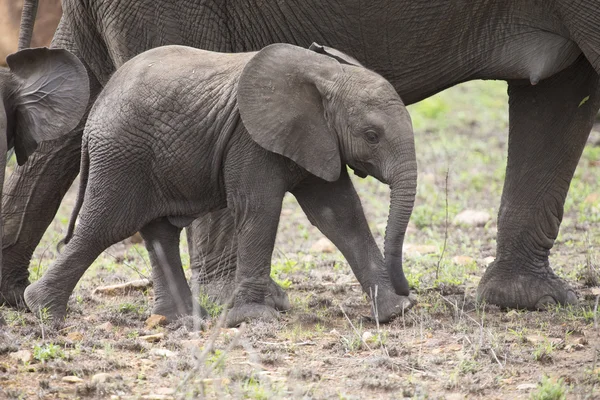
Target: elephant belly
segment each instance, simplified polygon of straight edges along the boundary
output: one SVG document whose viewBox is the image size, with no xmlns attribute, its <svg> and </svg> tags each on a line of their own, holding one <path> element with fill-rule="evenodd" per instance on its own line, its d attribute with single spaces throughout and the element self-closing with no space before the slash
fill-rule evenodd
<svg viewBox="0 0 600 400">
<path fill-rule="evenodd" d="M 508 79 L 528 79 L 532 85 L 557 73 L 573 64 L 581 52 L 576 43 L 560 35 L 542 31 L 533 31 L 529 33 L 523 33 L 517 41 L 506 42 L 499 48 L 495 49 L 493 58 L 499 60 L 498 64 L 503 72 L 501 78 Z"/>
</svg>

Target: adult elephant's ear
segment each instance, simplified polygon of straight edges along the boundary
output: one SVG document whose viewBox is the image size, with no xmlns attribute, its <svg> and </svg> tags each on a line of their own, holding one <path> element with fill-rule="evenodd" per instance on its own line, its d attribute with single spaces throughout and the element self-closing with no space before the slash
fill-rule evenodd
<svg viewBox="0 0 600 400">
<path fill-rule="evenodd" d="M 63 49 L 34 48 L 22 50 L 8 56 L 6 60 L 11 72 L 17 83 L 17 90 L 11 97 L 11 105 L 15 111 L 13 138 L 18 165 L 22 165 L 42 141 L 55 139 L 69 132 L 76 127 L 86 110 L 89 98 L 89 82 L 87 72 L 82 64 L 75 55 Z"/>
<path fill-rule="evenodd" d="M 335 59 L 341 63 L 355 66 L 364 67 L 361 63 L 353 57 L 350 56 L 334 48 L 329 47 L 317 44 L 317 43 L 313 42 L 308 49 L 317 53 L 326 55 Z"/>
<path fill-rule="evenodd" d="M 313 174 L 328 181 L 335 181 L 340 177 L 341 162 L 337 136 L 328 123 L 325 110 L 332 95 L 332 87 L 337 75 L 342 71 L 341 65 L 334 59 L 296 46 L 285 44 L 274 44 L 263 49 L 254 56 L 245 67 L 239 80 L 238 99 L 239 110 L 243 122 L 251 137 L 263 148 L 289 158 Z"/>
</svg>

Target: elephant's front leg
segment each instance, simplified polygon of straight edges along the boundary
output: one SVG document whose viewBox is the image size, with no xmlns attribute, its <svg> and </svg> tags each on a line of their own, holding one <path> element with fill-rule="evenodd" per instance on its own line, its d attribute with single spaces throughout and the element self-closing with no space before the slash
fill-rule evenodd
<svg viewBox="0 0 600 400">
<path fill-rule="evenodd" d="M 599 77 L 586 59 L 580 58 L 575 64 L 564 71 L 534 86 L 521 82 L 509 82 L 510 131 L 507 171 L 499 215 L 496 259 L 487 270 L 479 285 L 478 299 L 504 307 L 535 309 L 541 309 L 550 304 L 568 304 L 577 302 L 576 295 L 566 282 L 556 276 L 550 267 L 548 257 L 558 233 L 563 214 L 564 202 L 576 167 L 600 105 Z"/>
<path fill-rule="evenodd" d="M 268 302 L 268 288 L 271 281 L 270 274 L 271 259 L 274 246 L 284 192 L 278 193 L 234 194 L 229 202 L 234 211 L 236 231 L 238 240 L 237 255 L 236 286 L 233 296 L 233 307 L 228 311 L 227 326 L 236 326 L 245 321 L 257 319 L 269 320 L 277 317 L 277 311 Z M 253 191 L 261 191 L 259 188 Z"/>
<path fill-rule="evenodd" d="M 407 296 L 401 296 L 396 294 L 385 266 L 382 254 L 376 243 L 368 226 L 360 200 L 345 169 L 343 169 L 339 180 L 330 183 L 315 177 L 308 178 L 292 192 L 312 224 L 331 240 L 342 253 L 348 262 L 366 294 L 377 293 L 377 300 L 378 317 L 380 322 L 387 322 L 413 305 Z"/>
</svg>

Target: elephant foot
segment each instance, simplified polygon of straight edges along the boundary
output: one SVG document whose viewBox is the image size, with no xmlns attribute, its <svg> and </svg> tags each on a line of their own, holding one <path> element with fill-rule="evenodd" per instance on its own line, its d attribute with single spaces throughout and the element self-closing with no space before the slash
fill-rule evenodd
<svg viewBox="0 0 600 400">
<path fill-rule="evenodd" d="M 378 293 L 376 300 L 377 308 L 377 315 L 372 316 L 377 319 L 382 323 L 386 323 L 391 321 L 395 318 L 402 315 L 416 304 L 416 300 L 409 296 L 402 296 L 392 292 L 385 293 Z"/>
<path fill-rule="evenodd" d="M 279 314 L 275 309 L 265 304 L 252 303 L 248 303 L 240 306 L 234 306 L 228 311 L 226 323 L 228 327 L 237 327 L 243 322 L 249 322 L 254 320 L 271 321 L 277 319 Z"/>
<path fill-rule="evenodd" d="M 67 303 L 71 293 L 48 287 L 40 280 L 28 286 L 24 292 L 24 297 L 26 305 L 34 314 L 38 318 L 45 322 L 52 322 L 52 325 L 59 326 L 64 322 L 67 310 Z"/>
<path fill-rule="evenodd" d="M 274 281 L 270 279 L 265 300 L 266 305 L 273 308 L 278 311 L 287 311 L 291 309 L 291 305 L 288 294 Z"/>
<path fill-rule="evenodd" d="M 19 282 L 11 283 L 3 283 L 0 287 L 0 305 L 6 305 L 18 309 L 22 310 L 27 308 L 25 303 L 24 296 L 25 289 L 29 284 L 28 278 L 24 280 Z"/>
<path fill-rule="evenodd" d="M 183 316 L 196 316 L 202 319 L 207 318 L 209 314 L 204 308 L 197 303 L 193 306 L 190 301 L 183 307 L 178 307 L 175 301 L 155 299 L 155 302 L 152 313 L 155 314 L 165 316 L 167 323 L 173 322 Z"/>
<path fill-rule="evenodd" d="M 227 304 L 231 299 L 236 287 L 235 279 L 232 275 L 230 279 L 224 279 L 214 280 L 210 282 L 200 284 L 199 291 L 207 295 L 217 303 L 223 305 Z M 279 311 L 286 311 L 290 309 L 291 305 L 287 293 L 274 281 L 271 278 L 267 286 L 267 291 L 265 295 L 265 304 Z"/>
<path fill-rule="evenodd" d="M 558 305 L 576 304 L 578 300 L 575 291 L 563 280 L 555 275 L 548 266 L 543 273 L 532 273 L 514 272 L 514 269 L 504 268 L 500 264 L 492 263 L 479 283 L 477 294 L 477 301 L 497 305 L 504 308 L 526 309 L 533 310 L 543 310 Z"/>
</svg>

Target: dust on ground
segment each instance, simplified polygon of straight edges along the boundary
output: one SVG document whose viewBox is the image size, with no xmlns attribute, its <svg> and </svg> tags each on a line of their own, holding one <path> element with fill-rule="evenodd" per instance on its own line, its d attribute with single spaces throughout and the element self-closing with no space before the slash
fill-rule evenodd
<svg viewBox="0 0 600 400">
<path fill-rule="evenodd" d="M 152 305 L 152 288 L 111 295 L 94 294 L 94 288 L 149 277 L 149 261 L 143 245 L 131 239 L 110 248 L 89 269 L 72 296 L 64 329 L 55 330 L 29 313 L 0 308 L 0 398 L 120 398 L 124 399 L 215 398 L 332 398 L 339 399 L 398 398 L 511 398 L 600 398 L 599 332 L 597 311 L 600 234 L 600 126 L 592 133 L 571 187 L 561 231 L 550 259 L 555 270 L 578 290 L 580 305 L 543 312 L 509 311 L 474 303 L 477 283 L 495 254 L 496 218 L 506 163 L 507 124 L 506 87 L 504 83 L 473 82 L 450 90 L 409 108 L 415 125 L 419 173 L 418 195 L 405 250 L 405 270 L 419 304 L 391 323 L 379 326 L 368 318 L 372 308 L 342 256 L 311 226 L 291 196 L 285 199 L 272 269 L 274 278 L 288 290 L 293 309 L 273 322 L 254 322 L 235 329 L 224 329 L 219 321 L 220 308 L 207 298 L 200 299 L 215 316 L 207 322 L 188 317 L 168 326 L 147 324 Z M 388 209 L 389 189 L 374 180 L 353 178 L 378 244 L 382 244 Z M 34 256 L 30 270 L 32 279 L 37 279 L 56 257 L 55 244 L 63 237 L 76 192 L 72 189 Z M 186 243 L 182 239 L 182 260 L 188 265 Z"/>
</svg>

